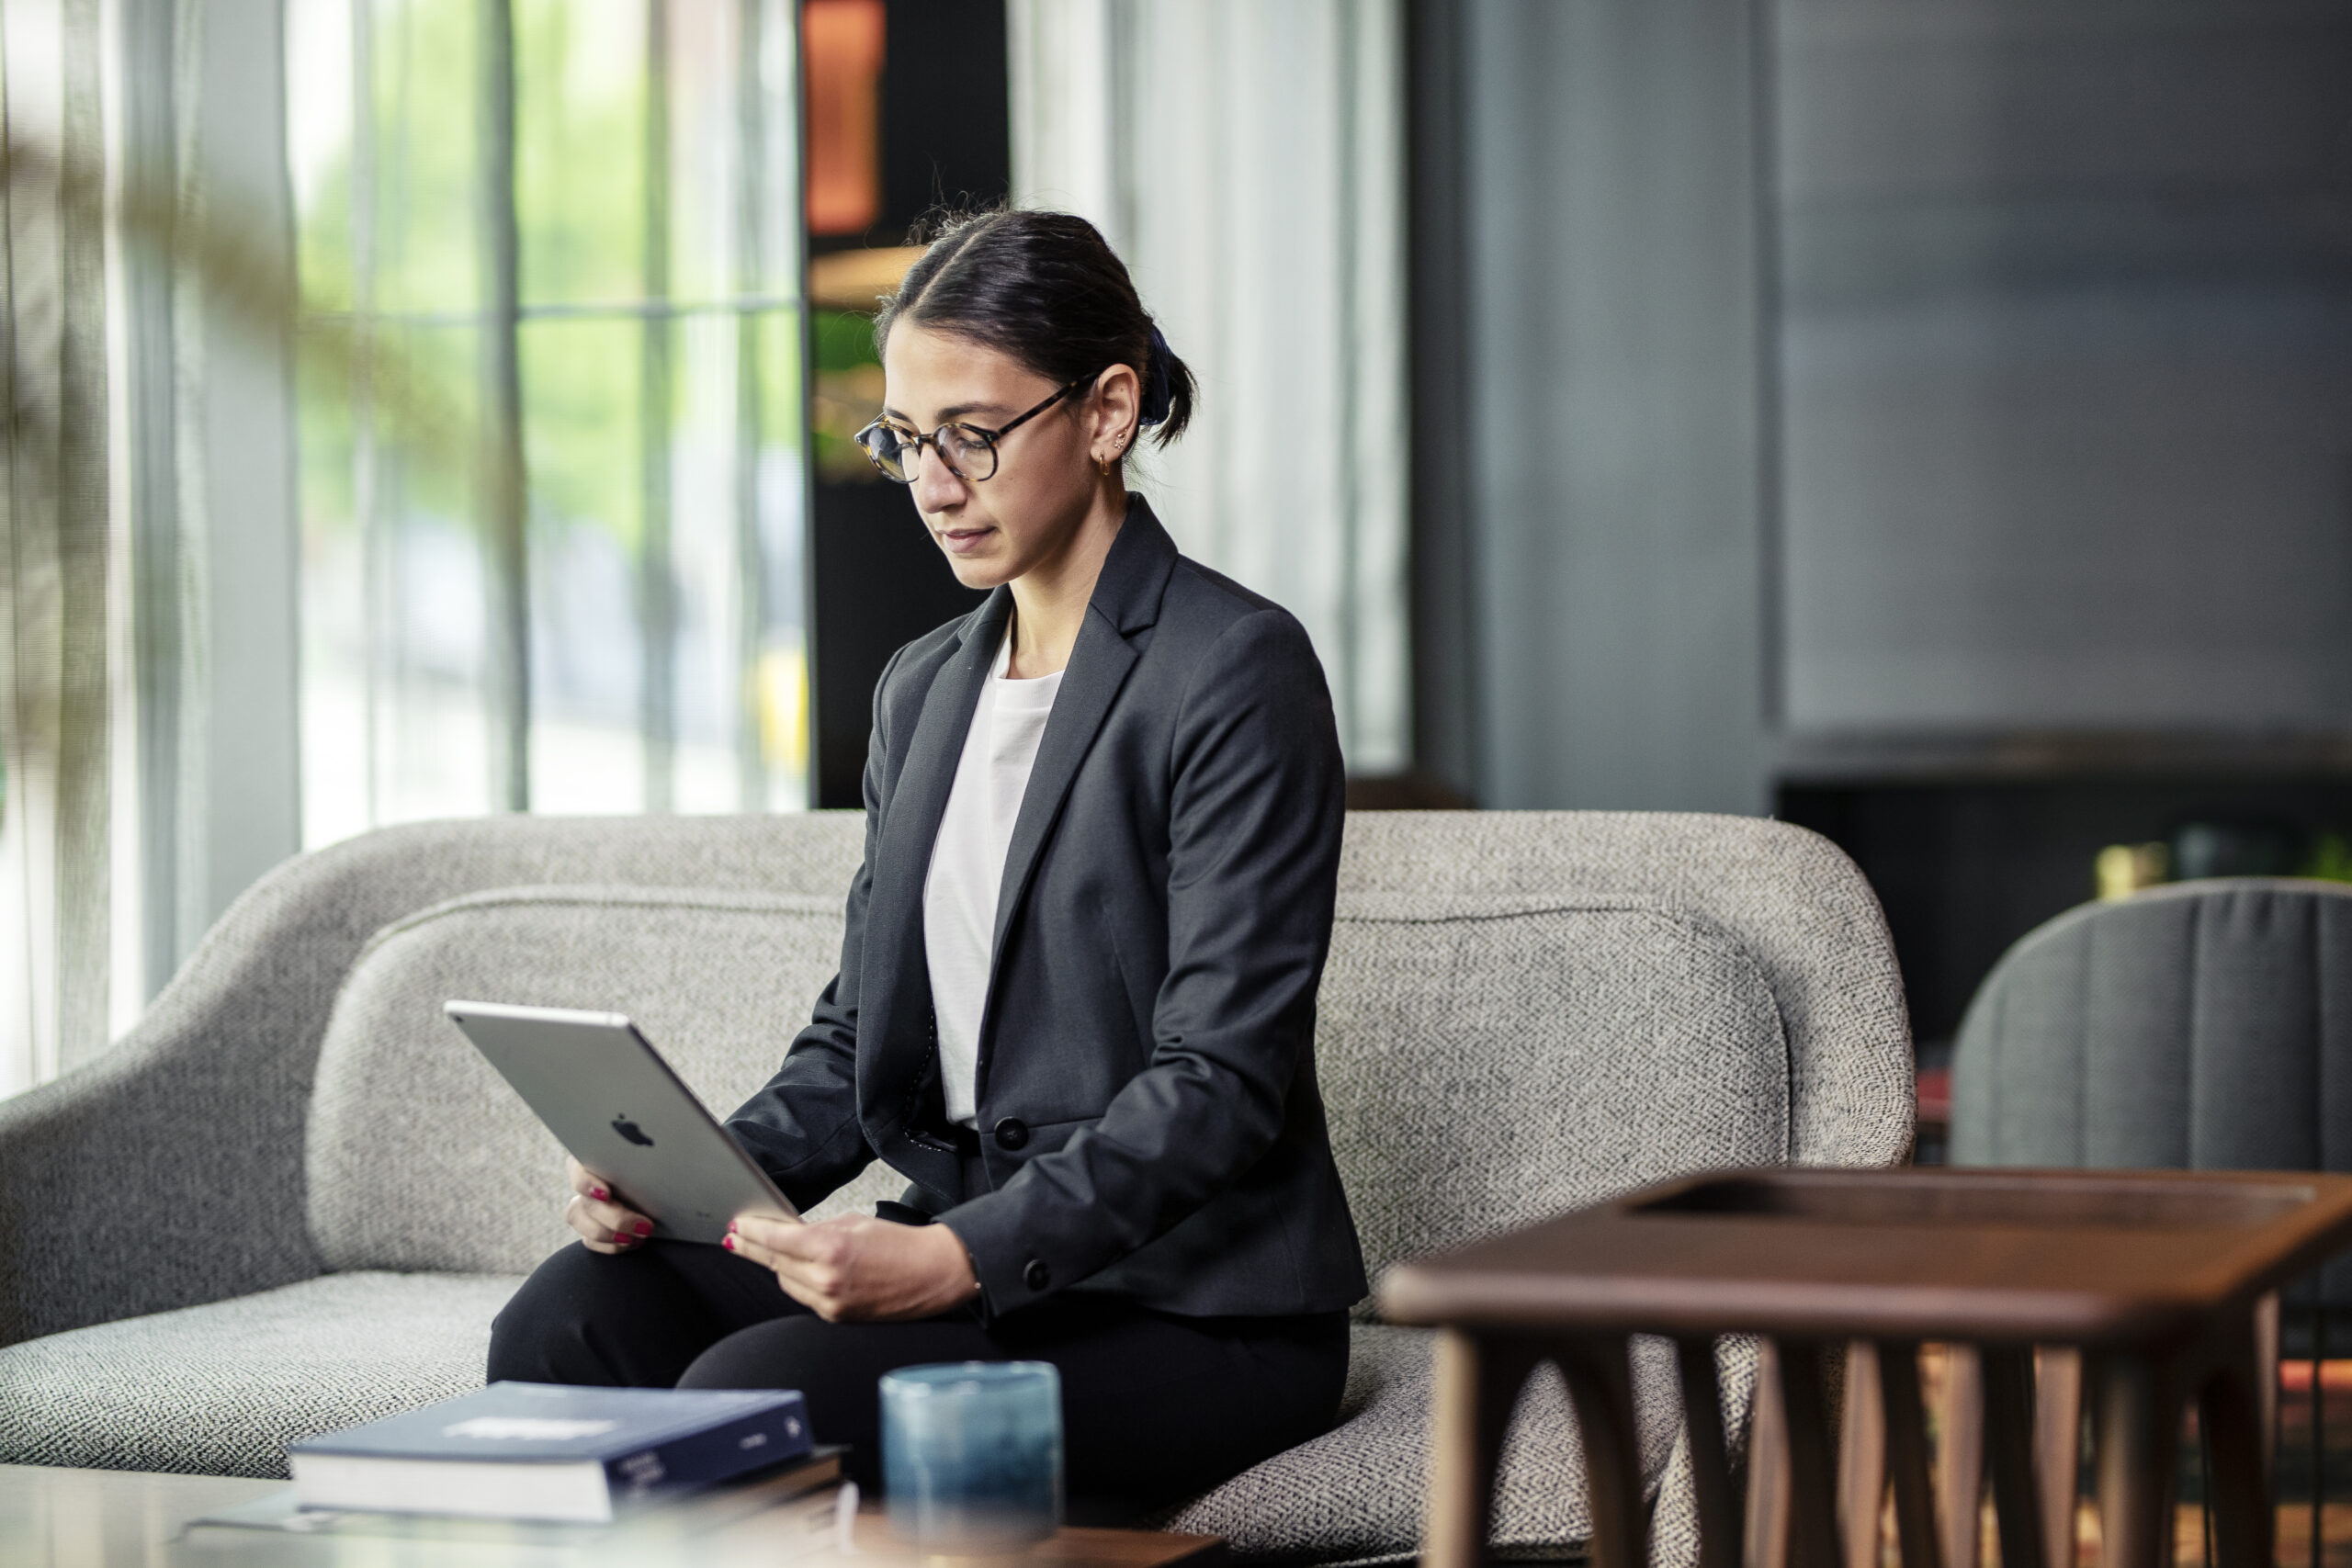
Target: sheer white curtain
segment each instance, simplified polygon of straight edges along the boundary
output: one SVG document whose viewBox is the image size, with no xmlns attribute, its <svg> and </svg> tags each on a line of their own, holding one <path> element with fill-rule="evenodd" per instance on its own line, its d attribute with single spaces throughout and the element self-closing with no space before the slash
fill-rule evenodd
<svg viewBox="0 0 2352 1568">
<path fill-rule="evenodd" d="M 1203 386 L 1194 428 L 1169 453 L 1146 455 L 1136 474 L 1185 551 L 1286 605 L 1306 625 L 1329 674 L 1351 770 L 1361 774 L 1400 771 L 1409 761 L 1411 726 L 1407 587 L 1408 467 L 1401 0 L 1010 0 L 1013 188 L 1022 204 L 1076 210 L 1098 223 L 1129 264 L 1146 302 Z"/>
<path fill-rule="evenodd" d="M 0 752 L 5 752 L 5 817 L 0 818 L 0 1094 L 48 1077 L 102 1048 L 107 1034 L 112 752 L 109 651 L 114 640 L 113 550 L 107 467 L 107 388 L 102 130 L 98 88 L 99 11 L 96 0 L 9 0 L 0 7 L 0 58 L 5 58 L 6 181 L 0 181 L 0 361 L 11 415 L 0 435 L 6 470 L 0 505 Z"/>
<path fill-rule="evenodd" d="M 7 145 L 0 323 L 15 418 L 0 436 L 6 476 L 0 555 L 0 749 L 6 756 L 6 812 L 0 818 L 0 1096 L 92 1061 L 128 1026 L 234 896 L 296 847 L 290 301 L 293 272 L 285 203 L 277 6 L 209 6 L 200 0 L 0 0 Z"/>
</svg>

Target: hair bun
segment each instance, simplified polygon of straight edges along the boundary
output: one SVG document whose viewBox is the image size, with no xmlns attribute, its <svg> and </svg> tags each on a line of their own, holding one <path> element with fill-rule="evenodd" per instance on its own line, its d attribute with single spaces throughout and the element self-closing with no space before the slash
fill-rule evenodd
<svg viewBox="0 0 2352 1568">
<path fill-rule="evenodd" d="M 1193 373 L 1172 351 L 1137 297 L 1126 268 L 1091 222 L 1076 215 L 1035 209 L 1003 209 L 948 218 L 895 291 L 880 300 L 874 329 L 876 351 L 886 354 L 894 323 L 923 324 L 1003 354 L 1053 384 L 1092 383 L 1113 365 L 1130 366 L 1139 377 L 1139 418 L 1161 448 L 1181 434 L 1191 423 L 1197 389 Z"/>
<path fill-rule="evenodd" d="M 1145 426 L 1160 424 L 1169 419 L 1172 400 L 1170 367 L 1173 360 L 1172 351 L 1156 323 L 1151 329 L 1143 382 L 1139 424 Z"/>
</svg>

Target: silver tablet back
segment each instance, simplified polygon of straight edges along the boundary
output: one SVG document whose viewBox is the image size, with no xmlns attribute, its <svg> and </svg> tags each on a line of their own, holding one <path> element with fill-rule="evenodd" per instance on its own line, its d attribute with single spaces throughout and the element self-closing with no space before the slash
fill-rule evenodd
<svg viewBox="0 0 2352 1568">
<path fill-rule="evenodd" d="M 749 1211 L 797 1217 L 792 1205 L 624 1015 L 451 1000 L 444 1011 L 515 1089 L 571 1155 L 611 1183 L 623 1201 L 654 1221 L 656 1236 L 717 1244 L 733 1215 Z"/>
</svg>

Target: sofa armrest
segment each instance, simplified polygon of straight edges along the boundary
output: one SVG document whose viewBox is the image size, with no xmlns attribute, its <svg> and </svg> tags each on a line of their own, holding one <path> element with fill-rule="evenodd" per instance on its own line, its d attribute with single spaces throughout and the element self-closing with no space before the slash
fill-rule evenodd
<svg viewBox="0 0 2352 1568">
<path fill-rule="evenodd" d="M 302 1216 L 303 1130 L 316 1034 L 276 993 L 323 934 L 300 929 L 321 915 L 283 868 L 240 900 L 127 1037 L 95 1062 L 0 1104 L 0 1345 L 112 1319 L 208 1302 L 309 1278 L 320 1271 Z"/>
</svg>

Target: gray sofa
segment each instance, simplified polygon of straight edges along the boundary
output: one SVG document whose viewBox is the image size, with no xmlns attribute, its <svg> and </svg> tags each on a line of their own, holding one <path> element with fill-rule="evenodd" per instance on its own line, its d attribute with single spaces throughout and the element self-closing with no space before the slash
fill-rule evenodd
<svg viewBox="0 0 2352 1568">
<path fill-rule="evenodd" d="M 452 995 L 628 1010 L 712 1104 L 725 1109 L 762 1080 L 830 971 L 861 831 L 854 815 L 749 818 L 499 819 L 391 829 L 287 863 L 236 904 L 129 1038 L 98 1064 L 0 1106 L 0 1461 L 280 1475 L 286 1440 L 456 1393 L 479 1382 L 489 1321 L 525 1269 L 562 1241 L 559 1148 L 438 1015 Z M 1372 1267 L 1535 1220 L 1677 1172 L 1743 1163 L 1893 1164 L 1907 1153 L 1912 1105 L 1907 1029 L 1894 960 L 1875 901 L 1853 866 L 1822 839 L 1760 819 L 1641 814 L 1367 813 L 1351 817 L 1317 1048 L 1336 1146 Z M 1408 1555 L 1418 1539 L 1429 1389 L 1427 1338 L 1370 1320 L 1359 1324 L 1343 1425 L 1178 1510 L 1174 1524 L 1227 1535 L 1247 1557 L 1330 1562 Z M 1555 1382 L 1521 1402 L 1499 1497 L 1497 1540 L 1522 1555 L 1554 1554 L 1584 1539 L 1587 1521 L 1575 1426 Z M 1657 1495 L 1657 1557 L 1691 1559 L 1690 1497 L 1663 1349 L 1643 1359 L 1645 1469 Z M 1744 1420 L 1751 1359 L 1734 1343 L 1721 1352 L 1735 1425 Z M 899 1185 L 878 1168 L 827 1207 L 868 1203 Z"/>
</svg>

